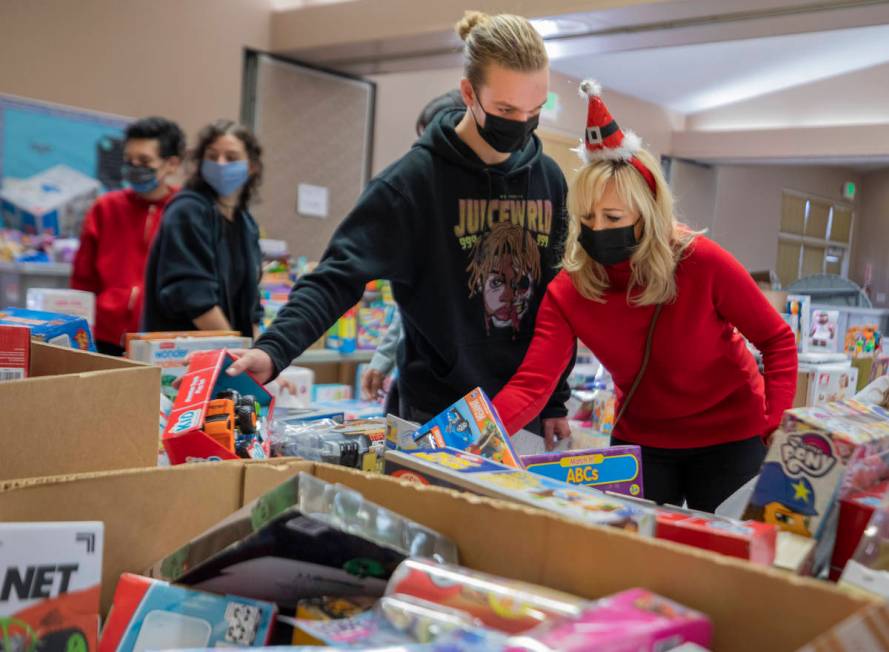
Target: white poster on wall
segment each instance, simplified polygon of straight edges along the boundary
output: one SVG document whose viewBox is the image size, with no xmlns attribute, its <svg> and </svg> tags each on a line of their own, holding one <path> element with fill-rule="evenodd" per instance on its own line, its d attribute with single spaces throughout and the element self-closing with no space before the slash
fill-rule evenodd
<svg viewBox="0 0 889 652">
<path fill-rule="evenodd" d="M 302 216 L 324 219 L 328 217 L 329 213 L 329 190 L 327 187 L 301 183 L 298 186 L 297 213 Z"/>
</svg>

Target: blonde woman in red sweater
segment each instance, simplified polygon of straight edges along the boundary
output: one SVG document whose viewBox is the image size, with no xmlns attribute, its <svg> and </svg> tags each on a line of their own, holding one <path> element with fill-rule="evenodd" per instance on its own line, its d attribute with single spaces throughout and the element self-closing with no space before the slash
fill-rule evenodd
<svg viewBox="0 0 889 652">
<path fill-rule="evenodd" d="M 583 82 L 580 90 L 589 97 L 588 123 L 581 150 L 586 161 L 569 192 L 570 227 L 562 272 L 551 282 L 537 317 L 534 339 L 520 369 L 494 402 L 510 434 L 518 431 L 541 411 L 571 356 L 578 337 L 613 375 L 618 397 L 618 417 L 611 443 L 641 445 L 645 496 L 655 501 L 710 511 L 758 472 L 765 454 L 765 442 L 793 401 L 798 366 L 794 335 L 738 261 L 712 241 L 676 220 L 671 193 L 655 158 L 641 147 L 637 135 L 620 130 L 601 99 L 596 82 Z M 744 336 L 763 353 L 764 370 L 762 374 L 744 342 Z"/>
</svg>

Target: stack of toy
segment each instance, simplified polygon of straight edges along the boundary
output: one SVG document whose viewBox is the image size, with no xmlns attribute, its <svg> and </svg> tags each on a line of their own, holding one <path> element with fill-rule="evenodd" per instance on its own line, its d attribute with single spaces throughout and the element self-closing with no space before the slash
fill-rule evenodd
<svg viewBox="0 0 889 652">
<path fill-rule="evenodd" d="M 881 333 L 878 329 L 878 325 L 866 325 L 862 326 L 853 326 L 848 329 L 845 339 L 845 352 L 850 356 L 854 358 L 867 357 L 873 357 L 879 353 L 881 345 Z"/>
<path fill-rule="evenodd" d="M 389 283 L 385 281 L 371 281 L 367 286 L 361 302 L 346 312 L 327 333 L 326 348 L 350 354 L 356 350 L 374 350 L 378 347 L 392 320 L 396 308 Z"/>
</svg>

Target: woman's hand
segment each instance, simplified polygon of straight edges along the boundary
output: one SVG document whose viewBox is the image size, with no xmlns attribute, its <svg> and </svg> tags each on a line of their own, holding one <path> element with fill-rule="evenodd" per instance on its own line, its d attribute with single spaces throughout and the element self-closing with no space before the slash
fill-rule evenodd
<svg viewBox="0 0 889 652">
<path fill-rule="evenodd" d="M 569 438 L 571 435 L 570 425 L 567 418 L 562 418 L 542 419 L 545 448 L 547 451 L 551 451 L 555 448 L 559 441 Z"/>
<path fill-rule="evenodd" d="M 362 399 L 368 401 L 376 401 L 380 400 L 383 390 L 386 375 L 375 369 L 367 369 L 362 378 Z"/>
</svg>

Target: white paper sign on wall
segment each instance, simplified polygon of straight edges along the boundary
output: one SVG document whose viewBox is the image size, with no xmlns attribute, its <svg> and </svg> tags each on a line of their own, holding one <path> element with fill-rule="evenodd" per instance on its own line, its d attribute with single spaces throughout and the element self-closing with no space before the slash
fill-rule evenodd
<svg viewBox="0 0 889 652">
<path fill-rule="evenodd" d="M 329 189 L 326 187 L 300 183 L 298 187 L 297 213 L 302 216 L 317 218 L 322 219 L 327 218 L 329 214 Z"/>
</svg>

